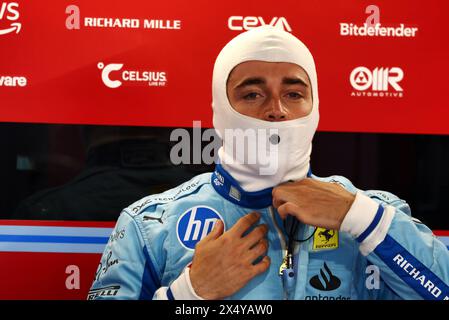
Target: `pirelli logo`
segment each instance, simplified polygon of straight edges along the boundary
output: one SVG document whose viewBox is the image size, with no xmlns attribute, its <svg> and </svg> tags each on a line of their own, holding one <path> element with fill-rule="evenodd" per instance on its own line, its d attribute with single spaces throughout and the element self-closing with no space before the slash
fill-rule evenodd
<svg viewBox="0 0 449 320">
<path fill-rule="evenodd" d="M 88 294 L 87 300 L 94 300 L 99 297 L 109 297 L 116 296 L 120 288 L 121 287 L 117 285 L 115 286 L 111 286 L 94 289 L 90 290 Z"/>
</svg>

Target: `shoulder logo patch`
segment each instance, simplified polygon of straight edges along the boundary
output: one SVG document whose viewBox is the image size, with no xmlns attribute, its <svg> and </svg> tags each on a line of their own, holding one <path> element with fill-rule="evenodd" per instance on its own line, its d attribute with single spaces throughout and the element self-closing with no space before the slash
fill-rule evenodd
<svg viewBox="0 0 449 320">
<path fill-rule="evenodd" d="M 190 208 L 179 217 L 176 228 L 178 241 L 188 250 L 193 250 L 198 242 L 210 233 L 214 226 L 217 220 L 225 221 L 215 209 L 205 206 L 195 206 L 197 207 Z"/>
</svg>

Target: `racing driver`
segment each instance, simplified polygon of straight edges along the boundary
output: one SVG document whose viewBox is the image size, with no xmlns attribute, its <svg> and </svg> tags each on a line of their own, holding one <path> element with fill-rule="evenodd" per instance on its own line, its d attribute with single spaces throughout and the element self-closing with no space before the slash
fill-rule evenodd
<svg viewBox="0 0 449 320">
<path fill-rule="evenodd" d="M 376 190 L 364 191 L 358 189 L 342 176 L 318 177 L 312 174 L 310 164 L 312 140 L 319 121 L 317 76 L 313 57 L 305 45 L 292 34 L 271 26 L 264 26 L 239 34 L 222 49 L 215 62 L 213 73 L 213 125 L 222 142 L 215 171 L 199 175 L 179 186 L 163 193 L 146 197 L 123 210 L 102 256 L 88 299 L 332 299 L 449 299 L 449 251 L 425 225 L 412 217 L 408 204 L 391 193 Z M 244 140 L 239 143 L 235 140 L 243 136 Z"/>
</svg>

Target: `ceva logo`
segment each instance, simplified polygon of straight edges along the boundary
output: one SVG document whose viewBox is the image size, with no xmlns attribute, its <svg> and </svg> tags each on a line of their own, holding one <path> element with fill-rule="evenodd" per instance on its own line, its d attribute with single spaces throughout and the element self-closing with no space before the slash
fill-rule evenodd
<svg viewBox="0 0 449 320">
<path fill-rule="evenodd" d="M 260 26 L 269 25 L 280 28 L 289 32 L 293 32 L 286 18 L 284 17 L 273 17 L 270 21 L 268 20 L 265 21 L 262 17 L 250 16 L 242 17 L 244 16 L 231 16 L 228 20 L 228 27 L 230 30 L 237 31 L 249 30 Z"/>
<path fill-rule="evenodd" d="M 20 16 L 18 9 L 19 9 L 19 4 L 14 2 L 2 2 L 0 6 L 0 35 L 4 35 L 15 32 L 15 33 L 19 33 L 21 29 L 21 23 L 17 22 Z M 6 21 L 10 24 L 5 28 L 3 28 L 3 21 Z"/>
<path fill-rule="evenodd" d="M 224 221 L 220 214 L 215 210 L 209 207 L 203 206 L 198 206 L 189 209 L 181 215 L 177 223 L 177 236 L 180 243 L 187 249 L 193 250 L 198 242 L 209 234 L 212 230 L 217 220 L 221 220 Z"/>
</svg>

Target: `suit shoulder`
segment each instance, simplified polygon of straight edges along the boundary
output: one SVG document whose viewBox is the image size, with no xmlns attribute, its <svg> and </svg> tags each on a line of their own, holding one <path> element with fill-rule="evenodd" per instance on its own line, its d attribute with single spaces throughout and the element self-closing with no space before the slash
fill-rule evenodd
<svg viewBox="0 0 449 320">
<path fill-rule="evenodd" d="M 168 190 L 162 193 L 150 195 L 139 200 L 135 202 L 126 208 L 125 209 L 126 212 L 133 217 L 135 217 L 148 210 L 152 207 L 157 207 L 164 206 L 175 201 L 178 201 L 196 193 L 205 185 L 210 185 L 210 181 L 211 173 L 203 173 L 205 174 L 198 175 L 191 179 L 174 188 Z"/>
<path fill-rule="evenodd" d="M 408 215 L 411 215 L 411 211 L 409 206 L 406 201 L 402 199 L 396 195 L 388 191 L 371 189 L 369 190 L 362 190 L 355 187 L 351 181 L 345 177 L 337 175 L 333 175 L 328 177 L 318 177 L 313 174 L 312 178 L 320 181 L 337 183 L 339 184 L 350 192 L 355 193 L 359 191 L 379 203 L 390 205 L 400 210 Z"/>
<path fill-rule="evenodd" d="M 394 207 L 400 210 L 410 216 L 411 216 L 411 210 L 409 205 L 407 202 L 396 195 L 390 192 L 381 190 L 366 190 L 365 189 L 364 194 L 368 196 L 372 199 L 380 203 L 386 204 Z"/>
</svg>

